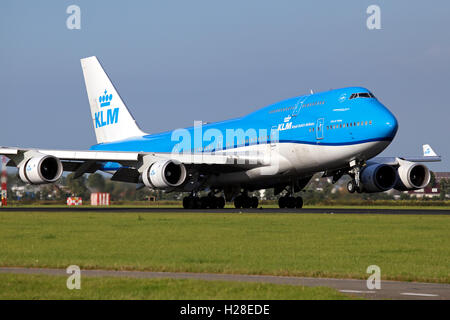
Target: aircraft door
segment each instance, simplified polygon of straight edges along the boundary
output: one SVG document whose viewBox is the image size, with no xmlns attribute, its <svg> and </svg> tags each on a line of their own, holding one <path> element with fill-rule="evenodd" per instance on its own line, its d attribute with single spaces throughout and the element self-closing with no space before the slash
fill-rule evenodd
<svg viewBox="0 0 450 320">
<path fill-rule="evenodd" d="M 270 146 L 271 150 L 275 149 L 276 145 L 279 141 L 279 133 L 278 128 L 275 124 L 275 126 L 272 126 L 269 139 L 270 139 Z"/>
<path fill-rule="evenodd" d="M 316 139 L 319 140 L 324 138 L 324 118 L 320 118 L 317 120 L 316 127 Z"/>
<path fill-rule="evenodd" d="M 299 112 L 302 107 L 302 106 L 305 102 L 307 100 L 308 96 L 302 96 L 304 97 L 300 97 L 296 103 L 292 112 L 291 116 L 297 116 Z"/>
</svg>

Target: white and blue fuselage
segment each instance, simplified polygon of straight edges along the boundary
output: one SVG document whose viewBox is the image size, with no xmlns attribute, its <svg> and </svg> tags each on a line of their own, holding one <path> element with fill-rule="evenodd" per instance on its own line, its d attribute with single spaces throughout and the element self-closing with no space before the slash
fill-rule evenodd
<svg viewBox="0 0 450 320">
<path fill-rule="evenodd" d="M 228 154 L 258 154 L 277 153 L 277 160 L 280 174 L 287 176 L 307 176 L 315 172 L 326 171 L 346 167 L 353 160 L 364 161 L 374 157 L 386 148 L 393 139 L 398 129 L 396 117 L 366 89 L 359 87 L 350 87 L 314 94 L 291 98 L 268 106 L 242 117 L 216 123 L 204 124 L 199 128 L 195 126 L 183 129 L 186 135 L 176 134 L 180 129 L 163 133 L 146 135 L 109 143 L 103 143 L 92 146 L 90 150 L 168 153 L 177 152 Z M 258 179 L 258 170 L 251 171 L 246 174 L 233 174 L 223 175 L 223 183 L 239 183 L 240 178 L 244 184 L 250 179 Z M 114 163 L 106 163 L 103 169 L 109 171 L 121 167 Z M 259 179 L 275 179 L 262 174 Z M 220 185 L 221 178 L 212 178 Z M 199 129 L 201 137 L 197 138 Z"/>
</svg>

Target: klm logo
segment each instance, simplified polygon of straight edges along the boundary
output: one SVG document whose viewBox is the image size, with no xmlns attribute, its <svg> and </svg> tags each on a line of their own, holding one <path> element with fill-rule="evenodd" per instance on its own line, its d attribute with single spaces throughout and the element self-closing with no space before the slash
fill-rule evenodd
<svg viewBox="0 0 450 320">
<path fill-rule="evenodd" d="M 119 108 L 112 108 L 111 103 L 113 96 L 112 94 L 107 94 L 107 90 L 105 90 L 104 95 L 99 97 L 100 111 L 95 113 L 95 127 L 98 128 L 117 123 L 119 114 Z"/>
<path fill-rule="evenodd" d="M 288 116 L 284 118 L 284 123 L 280 124 L 278 124 L 278 130 L 281 131 L 288 130 L 292 128 L 292 122 L 290 122 L 291 118 L 291 116 Z"/>
</svg>

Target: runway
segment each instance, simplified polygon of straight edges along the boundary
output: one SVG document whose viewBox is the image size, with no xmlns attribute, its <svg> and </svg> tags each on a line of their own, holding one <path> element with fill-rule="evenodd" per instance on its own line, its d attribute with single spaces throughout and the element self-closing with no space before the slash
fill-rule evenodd
<svg viewBox="0 0 450 320">
<path fill-rule="evenodd" d="M 274 213 L 305 214 L 389 214 L 422 215 L 450 215 L 450 209 L 417 209 L 413 207 L 406 209 L 392 209 L 370 208 L 314 208 L 292 209 L 267 208 L 247 209 L 236 209 L 232 208 L 216 209 L 191 209 L 159 207 L 85 207 L 50 207 L 41 206 L 37 207 L 0 207 L 0 211 L 13 212 L 25 211 L 30 212 L 111 212 L 132 213 L 136 212 L 159 213 L 209 213 L 228 213 L 232 214 L 237 213 Z"/>
<path fill-rule="evenodd" d="M 292 285 L 312 287 L 319 286 L 330 287 L 346 294 L 372 299 L 415 299 L 450 300 L 450 284 L 425 283 L 392 281 L 387 281 L 381 280 L 381 289 L 368 289 L 366 280 L 296 277 L 281 276 L 259 275 L 222 274 L 204 273 L 155 272 L 139 271 L 90 270 L 81 270 L 81 277 L 106 277 L 155 278 L 188 279 L 193 279 L 211 281 L 230 281 L 253 282 Z M 68 276 L 65 269 L 38 268 L 0 267 L 0 273 L 27 274 L 38 274 L 60 276 Z"/>
</svg>

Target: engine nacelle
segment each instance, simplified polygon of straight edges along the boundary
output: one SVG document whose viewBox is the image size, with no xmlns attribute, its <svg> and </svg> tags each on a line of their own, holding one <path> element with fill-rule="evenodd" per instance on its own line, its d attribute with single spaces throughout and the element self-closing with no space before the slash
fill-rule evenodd
<svg viewBox="0 0 450 320">
<path fill-rule="evenodd" d="M 370 193 L 375 192 L 381 192 L 389 190 L 393 188 L 396 182 L 396 172 L 394 168 L 386 164 L 373 164 L 364 168 L 361 173 L 360 176 L 364 192 Z"/>
<path fill-rule="evenodd" d="M 172 160 L 165 160 L 163 161 L 158 161 L 153 163 L 143 172 L 142 176 L 142 180 L 145 185 L 150 188 L 159 189 L 165 189 L 179 186 L 186 180 L 187 172 L 185 166 L 181 163 L 176 162 Z"/>
<path fill-rule="evenodd" d="M 19 167 L 19 176 L 22 181 L 29 184 L 43 184 L 52 183 L 58 180 L 61 176 L 63 172 L 63 167 L 61 161 L 57 158 L 53 156 L 47 155 L 38 155 L 25 160 Z"/>
<path fill-rule="evenodd" d="M 398 177 L 395 189 L 401 191 L 414 190 L 424 188 L 430 182 L 431 176 L 429 169 L 425 165 L 417 163 L 405 161 L 402 161 L 399 166 L 397 171 Z"/>
</svg>

